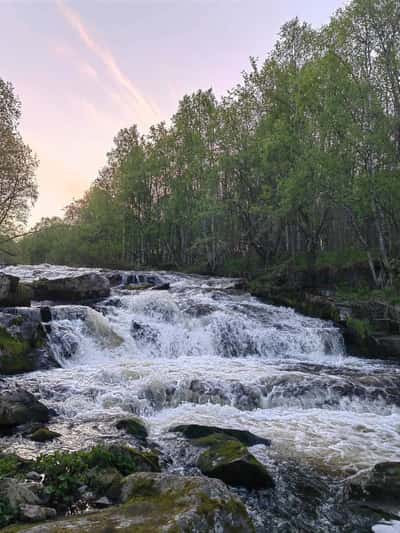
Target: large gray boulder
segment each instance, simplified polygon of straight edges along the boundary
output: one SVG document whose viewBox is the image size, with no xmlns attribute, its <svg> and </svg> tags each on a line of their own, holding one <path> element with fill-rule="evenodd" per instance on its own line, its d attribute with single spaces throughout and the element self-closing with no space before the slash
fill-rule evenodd
<svg viewBox="0 0 400 533">
<path fill-rule="evenodd" d="M 43 278 L 32 282 L 32 288 L 34 292 L 34 298 L 37 300 L 52 300 L 66 302 L 79 302 L 83 301 L 101 299 L 109 296 L 110 292 L 110 282 L 106 277 L 97 273 L 86 273 L 78 276 L 50 279 Z"/>
<path fill-rule="evenodd" d="M 16 389 L 16 390 L 4 392 L 0 394 L 0 430 L 6 430 L 22 424 L 38 422 L 44 423 L 48 422 L 51 414 L 50 410 L 46 406 L 40 402 L 30 393 L 22 389 Z"/>
</svg>

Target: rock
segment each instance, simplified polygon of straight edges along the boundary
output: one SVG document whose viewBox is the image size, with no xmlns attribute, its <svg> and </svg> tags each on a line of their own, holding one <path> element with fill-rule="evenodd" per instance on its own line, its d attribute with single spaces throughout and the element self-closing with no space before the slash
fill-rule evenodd
<svg viewBox="0 0 400 533">
<path fill-rule="evenodd" d="M 119 420 L 116 424 L 116 428 L 119 430 L 125 430 L 127 433 L 144 442 L 146 441 L 148 434 L 145 424 L 139 419 L 135 417 L 131 417 L 133 418 Z"/>
<path fill-rule="evenodd" d="M 182 433 L 186 438 L 195 439 L 209 436 L 210 435 L 218 433 L 222 433 L 239 441 L 246 446 L 251 446 L 261 444 L 268 446 L 271 444 L 270 440 L 257 436 L 248 431 L 235 429 L 223 428 L 193 424 L 187 425 L 180 425 L 170 429 L 170 431 Z"/>
<path fill-rule="evenodd" d="M 274 487 L 274 482 L 267 470 L 247 449 L 243 444 L 236 440 L 230 440 L 223 438 L 218 442 L 214 443 L 211 447 L 200 455 L 197 464 L 203 474 L 211 477 L 220 479 L 229 485 L 236 486 L 241 486 L 250 489 L 264 489 Z"/>
<path fill-rule="evenodd" d="M 143 324 L 133 319 L 131 326 L 131 334 L 133 338 L 137 341 L 142 341 L 155 343 L 158 339 L 159 335 L 157 331 L 153 330 L 150 325 Z"/>
<path fill-rule="evenodd" d="M 41 482 L 42 480 L 42 475 L 37 472 L 33 471 L 32 472 L 28 472 L 25 477 L 26 477 L 26 479 L 36 482 Z"/>
<path fill-rule="evenodd" d="M 32 286 L 35 299 L 40 300 L 53 300 L 65 302 L 78 302 L 108 297 L 110 293 L 110 282 L 106 277 L 96 273 L 87 273 L 78 276 L 49 279 L 43 278 L 32 282 Z"/>
<path fill-rule="evenodd" d="M 28 308 L 6 308 L 0 315 L 0 373 L 9 375 L 57 366 L 46 346 L 46 336 L 41 323 L 40 313 L 38 309 Z"/>
<path fill-rule="evenodd" d="M 10 275 L 0 272 L 0 306 L 29 306 L 33 297 L 33 293 L 29 285 L 24 283 L 21 283 L 18 277 Z"/>
<path fill-rule="evenodd" d="M 400 462 L 385 462 L 376 464 L 370 472 L 361 474 L 353 480 L 349 487 L 349 493 L 352 498 L 367 500 L 368 502 L 395 503 L 399 501 L 400 487 Z"/>
<path fill-rule="evenodd" d="M 99 508 L 104 508 L 108 507 L 112 505 L 112 502 L 105 496 L 94 501 L 94 505 Z"/>
<path fill-rule="evenodd" d="M 166 282 L 154 286 L 151 290 L 169 290 L 170 288 L 170 283 Z"/>
<path fill-rule="evenodd" d="M 20 518 L 27 521 L 34 522 L 38 522 L 43 520 L 55 518 L 57 513 L 55 509 L 47 507 L 42 507 L 38 505 L 34 505 L 24 504 L 19 507 L 20 514 Z"/>
<path fill-rule="evenodd" d="M 23 482 L 13 478 L 7 478 L 0 481 L 0 498 L 7 501 L 10 507 L 15 511 L 17 511 L 21 505 L 40 505 L 40 500 L 36 493 L 32 489 L 29 483 Z"/>
<path fill-rule="evenodd" d="M 44 423 L 48 422 L 51 413 L 47 407 L 40 402 L 30 393 L 21 389 L 15 389 L 17 390 L 5 392 L 0 395 L 0 430 L 15 427 L 15 426 L 30 422 L 40 422 Z"/>
<path fill-rule="evenodd" d="M 30 436 L 30 440 L 43 443 L 44 442 L 51 441 L 61 436 L 61 434 L 48 429 L 47 427 L 43 427 L 34 431 Z"/>
<path fill-rule="evenodd" d="M 88 481 L 91 489 L 93 489 L 97 495 L 105 496 L 109 499 L 113 501 L 119 500 L 121 493 L 121 484 L 123 477 L 117 469 L 113 467 L 104 468 L 96 467 L 88 472 Z"/>
<path fill-rule="evenodd" d="M 75 530 L 87 533 L 111 532 L 186 533 L 234 532 L 253 533 L 254 528 L 244 505 L 230 493 L 228 489 L 222 482 L 201 477 L 183 477 L 170 474 L 147 474 L 130 475 L 125 481 L 125 503 L 119 506 L 115 506 L 93 513 L 88 513 L 38 525 L 23 527 L 24 533 L 70 533 Z"/>
</svg>

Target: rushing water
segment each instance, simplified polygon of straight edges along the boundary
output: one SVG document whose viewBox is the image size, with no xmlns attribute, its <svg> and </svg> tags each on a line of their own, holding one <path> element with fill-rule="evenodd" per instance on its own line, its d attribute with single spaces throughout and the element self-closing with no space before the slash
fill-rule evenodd
<svg viewBox="0 0 400 533">
<path fill-rule="evenodd" d="M 77 449 L 100 440 L 121 438 L 115 428 L 115 419 L 132 413 L 142 416 L 147 422 L 152 440 L 171 452 L 179 448 L 176 435 L 168 433 L 170 427 L 183 423 L 195 423 L 247 429 L 272 441 L 272 448 L 256 447 L 254 452 L 260 460 L 268 464 L 288 463 L 302 469 L 302 476 L 309 469 L 334 481 L 343 479 L 385 460 L 398 460 L 400 447 L 400 369 L 396 365 L 346 356 L 340 332 L 330 323 L 302 316 L 290 309 L 271 306 L 233 289 L 233 280 L 162 274 L 171 284 L 170 291 L 130 291 L 114 289 L 112 296 L 92 309 L 84 306 L 59 306 L 55 309 L 49 339 L 61 368 L 7 378 L 8 383 L 15 382 L 34 393 L 59 414 L 51 426 L 63 436 L 54 443 L 39 445 L 21 438 L 3 439 L 7 448 L 27 456 L 52 450 L 56 446 L 65 449 Z M 61 275 L 64 269 L 52 267 L 14 269 L 12 273 L 28 279 L 43 275 Z M 342 531 L 329 524 L 314 531 Z M 173 467 L 179 468 L 179 458 L 175 458 Z"/>
</svg>

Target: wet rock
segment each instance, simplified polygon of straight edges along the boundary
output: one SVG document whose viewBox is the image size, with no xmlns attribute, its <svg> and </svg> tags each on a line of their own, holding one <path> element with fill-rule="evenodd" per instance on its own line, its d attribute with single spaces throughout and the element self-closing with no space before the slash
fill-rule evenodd
<svg viewBox="0 0 400 533">
<path fill-rule="evenodd" d="M 106 277 L 96 273 L 87 273 L 78 276 L 50 279 L 43 278 L 32 282 L 32 286 L 35 299 L 40 300 L 53 300 L 67 302 L 77 302 L 87 300 L 98 299 L 108 297 L 110 293 L 110 282 Z"/>
<path fill-rule="evenodd" d="M 386 462 L 376 464 L 371 471 L 356 477 L 349 486 L 349 493 L 351 498 L 366 500 L 371 503 L 392 503 L 399 502 L 400 486 L 400 462 Z"/>
<path fill-rule="evenodd" d="M 150 326 L 141 323 L 137 321 L 133 320 L 131 326 L 131 334 L 134 339 L 138 341 L 143 341 L 155 343 L 158 339 L 158 332 L 153 330 Z"/>
<path fill-rule="evenodd" d="M 47 348 L 45 333 L 42 326 L 39 310 L 30 308 L 6 308 L 0 315 L 0 373 L 10 375 L 34 370 L 47 368 L 56 366 L 55 362 Z"/>
<path fill-rule="evenodd" d="M 24 504 L 19 507 L 19 511 L 20 517 L 23 521 L 34 522 L 39 522 L 47 519 L 51 519 L 56 517 L 56 510 L 52 508 L 47 507 L 43 507 L 36 505 Z"/>
<path fill-rule="evenodd" d="M 96 467 L 88 472 L 88 482 L 91 489 L 98 495 L 104 496 L 113 501 L 119 500 L 121 493 L 121 485 L 123 477 L 119 471 L 113 467 L 104 468 Z"/>
<path fill-rule="evenodd" d="M 168 282 L 164 283 L 163 283 L 155 285 L 151 290 L 169 290 L 170 288 L 170 283 L 166 283 Z"/>
<path fill-rule="evenodd" d="M 8 429 L 23 424 L 31 422 L 48 422 L 51 413 L 47 407 L 40 402 L 30 393 L 21 389 L 15 389 L 17 390 L 5 392 L 0 395 L 0 430 Z"/>
<path fill-rule="evenodd" d="M 223 438 L 218 441 L 215 441 L 211 447 L 200 455 L 197 464 L 203 474 L 213 478 L 217 478 L 232 486 L 240 486 L 249 489 L 264 489 L 273 487 L 274 483 L 272 478 L 267 470 L 248 450 L 243 444 L 236 440 Z"/>
<path fill-rule="evenodd" d="M 217 433 L 221 433 L 234 438 L 246 446 L 250 446 L 262 444 L 268 446 L 271 444 L 270 440 L 257 436 L 246 430 L 241 430 L 225 428 L 221 428 L 212 426 L 206 426 L 194 424 L 190 424 L 188 425 L 181 425 L 171 428 L 170 431 L 182 433 L 186 438 L 195 439 L 208 436 Z"/>
<path fill-rule="evenodd" d="M 29 438 L 33 441 L 42 443 L 44 442 L 51 441 L 61 436 L 61 434 L 57 432 L 50 430 L 46 427 L 43 427 L 36 430 L 32 433 L 31 434 Z"/>
<path fill-rule="evenodd" d="M 116 428 L 119 430 L 123 430 L 127 432 L 127 433 L 144 442 L 146 441 L 148 434 L 145 424 L 138 418 L 134 417 L 120 420 L 116 423 Z"/>
</svg>

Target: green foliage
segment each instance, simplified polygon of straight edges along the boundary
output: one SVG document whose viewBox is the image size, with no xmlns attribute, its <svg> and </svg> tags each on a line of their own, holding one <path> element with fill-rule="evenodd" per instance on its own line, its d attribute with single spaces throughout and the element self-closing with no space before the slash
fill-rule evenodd
<svg viewBox="0 0 400 533">
<path fill-rule="evenodd" d="M 7 500 L 1 497 L 0 498 L 0 527 L 2 528 L 15 521 L 17 517 L 17 515 L 16 511 L 12 508 Z"/>
<path fill-rule="evenodd" d="M 366 320 L 362 320 L 353 318 L 349 318 L 346 323 L 347 327 L 351 328 L 352 329 L 356 332 L 358 337 L 362 340 L 364 340 L 368 338 L 371 332 L 371 327 L 370 323 Z"/>
<path fill-rule="evenodd" d="M 17 456 L 13 454 L 0 454 L 0 479 L 7 477 L 12 477 L 27 470 L 29 468 L 30 462 L 22 459 Z"/>
<path fill-rule="evenodd" d="M 43 220 L 36 228 L 41 231 L 20 240 L 20 255 L 27 262 L 46 262 L 117 267 L 164 266 L 190 271 L 235 274 L 262 269 L 279 261 L 296 260 L 306 268 L 352 263 L 347 250 L 369 264 L 372 279 L 377 288 L 394 285 L 399 276 L 393 260 L 400 255 L 400 88 L 400 5 L 398 0 L 354 0 L 335 15 L 327 26 L 318 31 L 295 18 L 284 25 L 273 50 L 261 64 L 252 59 L 250 71 L 245 73 L 240 84 L 218 101 L 211 90 L 199 91 L 183 97 L 169 125 L 162 123 L 154 126 L 142 137 L 135 126 L 123 129 L 116 136 L 105 167 L 83 198 L 67 207 L 64 219 Z"/>
<path fill-rule="evenodd" d="M 94 468 L 115 468 L 124 476 L 143 470 L 155 471 L 159 469 L 157 456 L 149 452 L 142 452 L 123 446 L 103 446 L 99 445 L 87 450 L 72 452 L 57 452 L 53 454 L 40 456 L 36 461 L 35 470 L 45 475 L 45 491 L 54 505 L 64 504 L 69 505 L 77 498 L 79 486 L 90 484 L 89 471 Z"/>
</svg>

